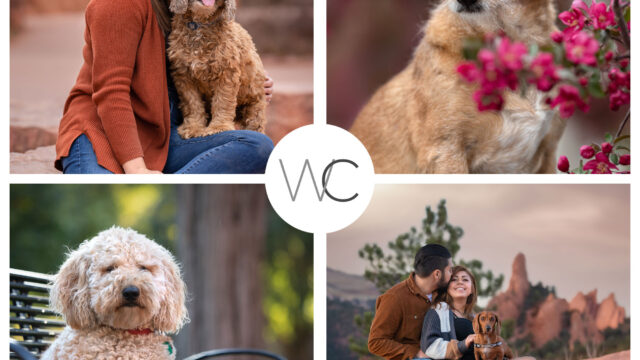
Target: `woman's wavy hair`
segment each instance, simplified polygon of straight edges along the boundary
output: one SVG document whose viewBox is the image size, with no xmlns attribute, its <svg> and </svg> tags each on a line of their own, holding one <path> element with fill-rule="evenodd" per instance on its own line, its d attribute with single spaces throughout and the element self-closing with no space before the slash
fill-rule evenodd
<svg viewBox="0 0 640 360">
<path fill-rule="evenodd" d="M 151 0 L 152 7 L 155 13 L 158 23 L 160 27 L 164 32 L 165 36 L 169 34 L 171 30 L 171 14 L 169 10 L 169 0 Z"/>
<path fill-rule="evenodd" d="M 452 270 L 451 280 L 458 273 L 463 272 L 467 273 L 470 277 L 473 286 L 471 294 L 468 296 L 464 310 L 464 316 L 470 319 L 473 319 L 472 313 L 477 301 L 477 287 L 476 280 L 474 276 L 470 270 L 463 266 L 455 266 Z M 433 304 L 437 304 L 441 302 L 444 302 L 448 304 L 450 308 L 453 308 L 453 299 L 448 293 L 448 286 L 444 289 L 440 289 L 436 291 L 436 293 Z"/>
</svg>

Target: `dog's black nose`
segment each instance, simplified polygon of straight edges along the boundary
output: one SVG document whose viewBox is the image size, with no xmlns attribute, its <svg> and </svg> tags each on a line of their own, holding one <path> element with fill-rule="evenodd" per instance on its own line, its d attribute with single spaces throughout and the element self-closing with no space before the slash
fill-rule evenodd
<svg viewBox="0 0 640 360">
<path fill-rule="evenodd" d="M 471 7 L 469 6 L 473 5 L 479 1 L 477 0 L 457 0 L 458 2 L 466 7 Z"/>
<path fill-rule="evenodd" d="M 125 299 L 126 300 L 130 302 L 136 301 L 139 296 L 140 292 L 138 288 L 135 286 L 127 286 L 122 290 L 122 294 Z"/>
<path fill-rule="evenodd" d="M 491 331 L 491 326 L 487 325 L 486 327 L 486 331 L 489 332 Z"/>
</svg>

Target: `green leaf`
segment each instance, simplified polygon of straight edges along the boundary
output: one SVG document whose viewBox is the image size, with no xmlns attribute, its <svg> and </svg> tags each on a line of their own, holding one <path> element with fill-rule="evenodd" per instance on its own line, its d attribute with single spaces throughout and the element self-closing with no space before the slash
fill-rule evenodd
<svg viewBox="0 0 640 360">
<path fill-rule="evenodd" d="M 606 96 L 606 94 L 599 80 L 599 79 L 594 81 L 592 76 L 587 85 L 587 90 L 590 95 L 597 98 L 602 98 Z"/>
<path fill-rule="evenodd" d="M 630 149 L 628 147 L 622 146 L 616 146 L 616 148 L 614 149 L 621 150 L 627 150 L 625 151 L 630 152 Z"/>
<path fill-rule="evenodd" d="M 630 16 L 630 7 L 631 6 L 627 7 L 625 11 L 624 16 L 623 16 L 626 23 L 629 23 L 631 19 Z"/>
<path fill-rule="evenodd" d="M 478 53 L 484 46 L 484 42 L 479 38 L 469 38 L 464 40 L 463 47 L 463 55 L 466 60 L 476 60 Z"/>
<path fill-rule="evenodd" d="M 609 156 L 610 161 L 616 165 L 620 164 L 619 163 L 619 157 L 616 153 L 612 152 Z"/>
<path fill-rule="evenodd" d="M 599 145 L 594 143 L 591 144 L 591 145 L 594 149 L 596 153 L 601 151 L 601 149 Z"/>
<path fill-rule="evenodd" d="M 630 135 L 624 135 L 619 137 L 614 140 L 613 144 L 616 144 L 626 139 L 630 139 Z"/>
<path fill-rule="evenodd" d="M 610 133 L 606 133 L 605 136 L 605 141 L 610 143 L 613 142 L 613 137 Z"/>
</svg>

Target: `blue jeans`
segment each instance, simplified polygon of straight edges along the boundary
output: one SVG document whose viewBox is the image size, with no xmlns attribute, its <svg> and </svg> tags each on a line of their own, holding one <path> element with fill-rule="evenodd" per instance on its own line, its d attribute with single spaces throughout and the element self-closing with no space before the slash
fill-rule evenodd
<svg viewBox="0 0 640 360">
<path fill-rule="evenodd" d="M 265 135 L 254 131 L 242 130 L 228 131 L 200 138 L 182 139 L 177 133 L 177 128 L 172 126 L 167 160 L 163 173 L 188 174 L 240 174 L 263 173 L 269 156 L 273 148 L 273 142 Z M 98 164 L 95 152 L 89 139 L 83 134 L 74 141 L 70 149 L 68 156 L 61 159 L 64 174 L 110 174 L 113 173 Z"/>
</svg>

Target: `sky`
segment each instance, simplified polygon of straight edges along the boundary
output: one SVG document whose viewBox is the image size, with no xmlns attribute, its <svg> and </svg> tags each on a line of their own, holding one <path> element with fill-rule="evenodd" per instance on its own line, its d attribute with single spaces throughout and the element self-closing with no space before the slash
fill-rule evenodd
<svg viewBox="0 0 640 360">
<path fill-rule="evenodd" d="M 520 251 L 525 255 L 529 281 L 555 287 L 558 296 L 569 301 L 580 291 L 586 293 L 597 288 L 599 302 L 613 292 L 619 305 L 624 306 L 629 317 L 630 289 L 630 193 L 628 185 L 575 185 L 571 184 L 501 185 L 377 185 L 370 205 L 358 220 L 345 229 L 327 236 L 327 263 L 329 268 L 353 274 L 363 275 L 366 263 L 356 254 L 366 243 L 376 243 L 387 250 L 387 243 L 414 226 L 420 228 L 427 204 L 436 210 L 440 199 L 446 199 L 450 224 L 462 227 L 465 233 L 460 241 L 461 249 L 456 258 L 481 260 L 486 268 L 505 277 L 502 291 L 508 286 L 513 260 Z"/>
</svg>

